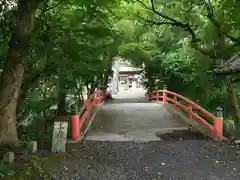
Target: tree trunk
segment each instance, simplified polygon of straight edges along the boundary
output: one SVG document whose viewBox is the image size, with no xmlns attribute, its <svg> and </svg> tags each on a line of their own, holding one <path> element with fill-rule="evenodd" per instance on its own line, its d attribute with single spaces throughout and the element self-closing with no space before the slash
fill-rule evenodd
<svg viewBox="0 0 240 180">
<path fill-rule="evenodd" d="M 155 79 L 154 75 L 151 71 L 147 71 L 146 75 L 147 79 L 147 85 L 148 93 L 152 93 L 150 92 L 154 91 L 155 87 Z"/>
<path fill-rule="evenodd" d="M 12 32 L 12 36 L 9 42 L 9 47 L 7 57 L 4 63 L 3 67 L 3 71 L 0 78 L 1 82 L 0 89 L 0 144 L 2 145 L 9 142 L 18 140 L 18 137 L 16 127 L 16 108 L 18 101 L 18 99 L 25 69 L 28 63 L 28 43 L 31 35 L 34 28 L 35 12 L 37 8 L 41 1 L 39 0 L 33 0 L 29 1 L 23 0 L 19 0 L 17 17 L 16 21 L 16 25 Z"/>
<path fill-rule="evenodd" d="M 57 116 L 64 116 L 66 113 L 66 93 L 64 92 L 60 92 L 62 93 L 59 93 L 58 101 Z"/>
<path fill-rule="evenodd" d="M 237 118 L 235 122 L 236 128 L 237 128 L 237 132 L 240 132 L 240 114 L 239 99 L 233 87 L 232 88 L 231 78 L 229 77 L 226 78 L 227 88 L 228 94 L 232 100 L 233 105 L 235 109 Z"/>
<path fill-rule="evenodd" d="M 78 107 L 82 107 L 82 106 L 84 102 L 83 87 L 84 86 L 81 81 L 76 81 L 76 87 L 77 99 Z"/>
<path fill-rule="evenodd" d="M 78 107 L 82 107 L 82 106 L 84 103 L 84 97 L 82 92 L 79 92 L 78 97 Z"/>
<path fill-rule="evenodd" d="M 57 116 L 64 116 L 66 113 L 66 99 L 67 91 L 66 82 L 65 78 L 63 74 L 60 74 L 59 78 L 58 89 L 58 101 Z"/>
<path fill-rule="evenodd" d="M 109 76 L 110 76 L 112 72 L 112 68 L 111 70 L 112 67 L 111 64 L 109 64 L 103 76 L 103 86 L 107 86 L 109 81 Z"/>
</svg>

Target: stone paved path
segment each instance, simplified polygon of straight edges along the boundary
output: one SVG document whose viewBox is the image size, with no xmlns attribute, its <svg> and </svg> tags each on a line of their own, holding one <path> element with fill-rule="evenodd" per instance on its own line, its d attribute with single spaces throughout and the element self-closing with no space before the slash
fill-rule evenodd
<svg viewBox="0 0 240 180">
<path fill-rule="evenodd" d="M 95 118 L 94 116 L 93 124 L 86 137 L 87 140 L 106 141 L 156 141 L 160 140 L 155 134 L 163 133 L 170 130 L 177 129 L 187 129 L 188 127 L 182 120 L 169 112 L 166 108 L 163 103 L 147 103 L 144 98 L 145 92 L 142 88 L 138 88 L 126 90 L 120 87 L 120 93 L 114 96 L 114 100 L 109 103 L 107 103 L 97 111 Z"/>
<path fill-rule="evenodd" d="M 98 110 L 94 119 L 93 124 L 86 137 L 87 140 L 108 141 L 155 141 L 160 140 L 156 135 L 156 134 L 170 130 L 177 129 L 186 129 L 189 127 L 181 121 L 181 119 L 171 114 L 170 113 L 163 104 L 155 103 L 123 103 L 113 102 L 103 106 Z"/>
</svg>

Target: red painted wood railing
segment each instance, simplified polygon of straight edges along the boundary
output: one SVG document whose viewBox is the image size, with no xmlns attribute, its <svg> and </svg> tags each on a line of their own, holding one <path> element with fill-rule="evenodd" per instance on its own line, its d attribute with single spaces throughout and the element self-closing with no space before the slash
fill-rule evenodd
<svg viewBox="0 0 240 180">
<path fill-rule="evenodd" d="M 80 133 L 84 123 L 85 122 L 90 118 L 91 112 L 94 108 L 104 103 L 105 99 L 105 92 L 101 90 L 98 90 L 89 96 L 89 97 L 85 102 L 80 113 L 81 114 L 75 115 L 74 114 L 71 118 L 71 120 L 72 140 L 79 140 L 80 138 Z"/>
<path fill-rule="evenodd" d="M 170 102 L 172 103 L 183 110 L 188 113 L 188 117 L 196 119 L 202 126 L 210 131 L 217 139 L 222 140 L 223 138 L 223 118 L 221 117 L 217 117 L 213 114 L 209 112 L 199 105 L 193 102 L 187 98 L 177 93 L 166 90 L 156 90 L 158 91 L 153 91 L 151 94 L 146 96 L 146 100 L 148 101 L 153 100 L 157 101 Z M 209 118 L 213 120 L 213 125 L 209 124 L 204 118 Z M 185 101 L 187 105 L 181 103 L 179 100 Z M 197 110 L 202 113 L 200 115 L 195 112 L 193 112 Z"/>
</svg>

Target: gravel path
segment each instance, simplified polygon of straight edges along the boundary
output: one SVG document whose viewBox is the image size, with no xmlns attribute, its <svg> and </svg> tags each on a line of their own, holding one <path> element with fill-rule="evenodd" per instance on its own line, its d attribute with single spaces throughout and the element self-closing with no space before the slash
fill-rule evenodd
<svg viewBox="0 0 240 180">
<path fill-rule="evenodd" d="M 213 180 L 218 179 L 225 180 L 235 180 L 240 178 L 240 161 L 237 157 L 236 152 L 238 151 L 236 147 L 223 143 L 213 142 L 209 140 L 188 140 L 184 141 L 162 141 L 141 143 L 133 142 L 104 142 L 88 141 L 84 144 L 72 144 L 70 153 L 59 155 L 62 160 L 62 162 L 60 166 L 51 172 L 52 179 L 65 180 L 148 180 L 174 180 L 189 180 Z"/>
</svg>

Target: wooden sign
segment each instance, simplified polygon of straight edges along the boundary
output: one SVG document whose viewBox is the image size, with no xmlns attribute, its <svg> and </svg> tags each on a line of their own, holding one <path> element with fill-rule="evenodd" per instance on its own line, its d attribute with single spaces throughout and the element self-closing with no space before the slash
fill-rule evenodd
<svg viewBox="0 0 240 180">
<path fill-rule="evenodd" d="M 56 121 L 54 124 L 53 134 L 52 141 L 52 147 L 51 151 L 54 152 L 65 152 L 66 150 L 67 133 L 68 127 L 68 122 L 64 122 Z"/>
</svg>

